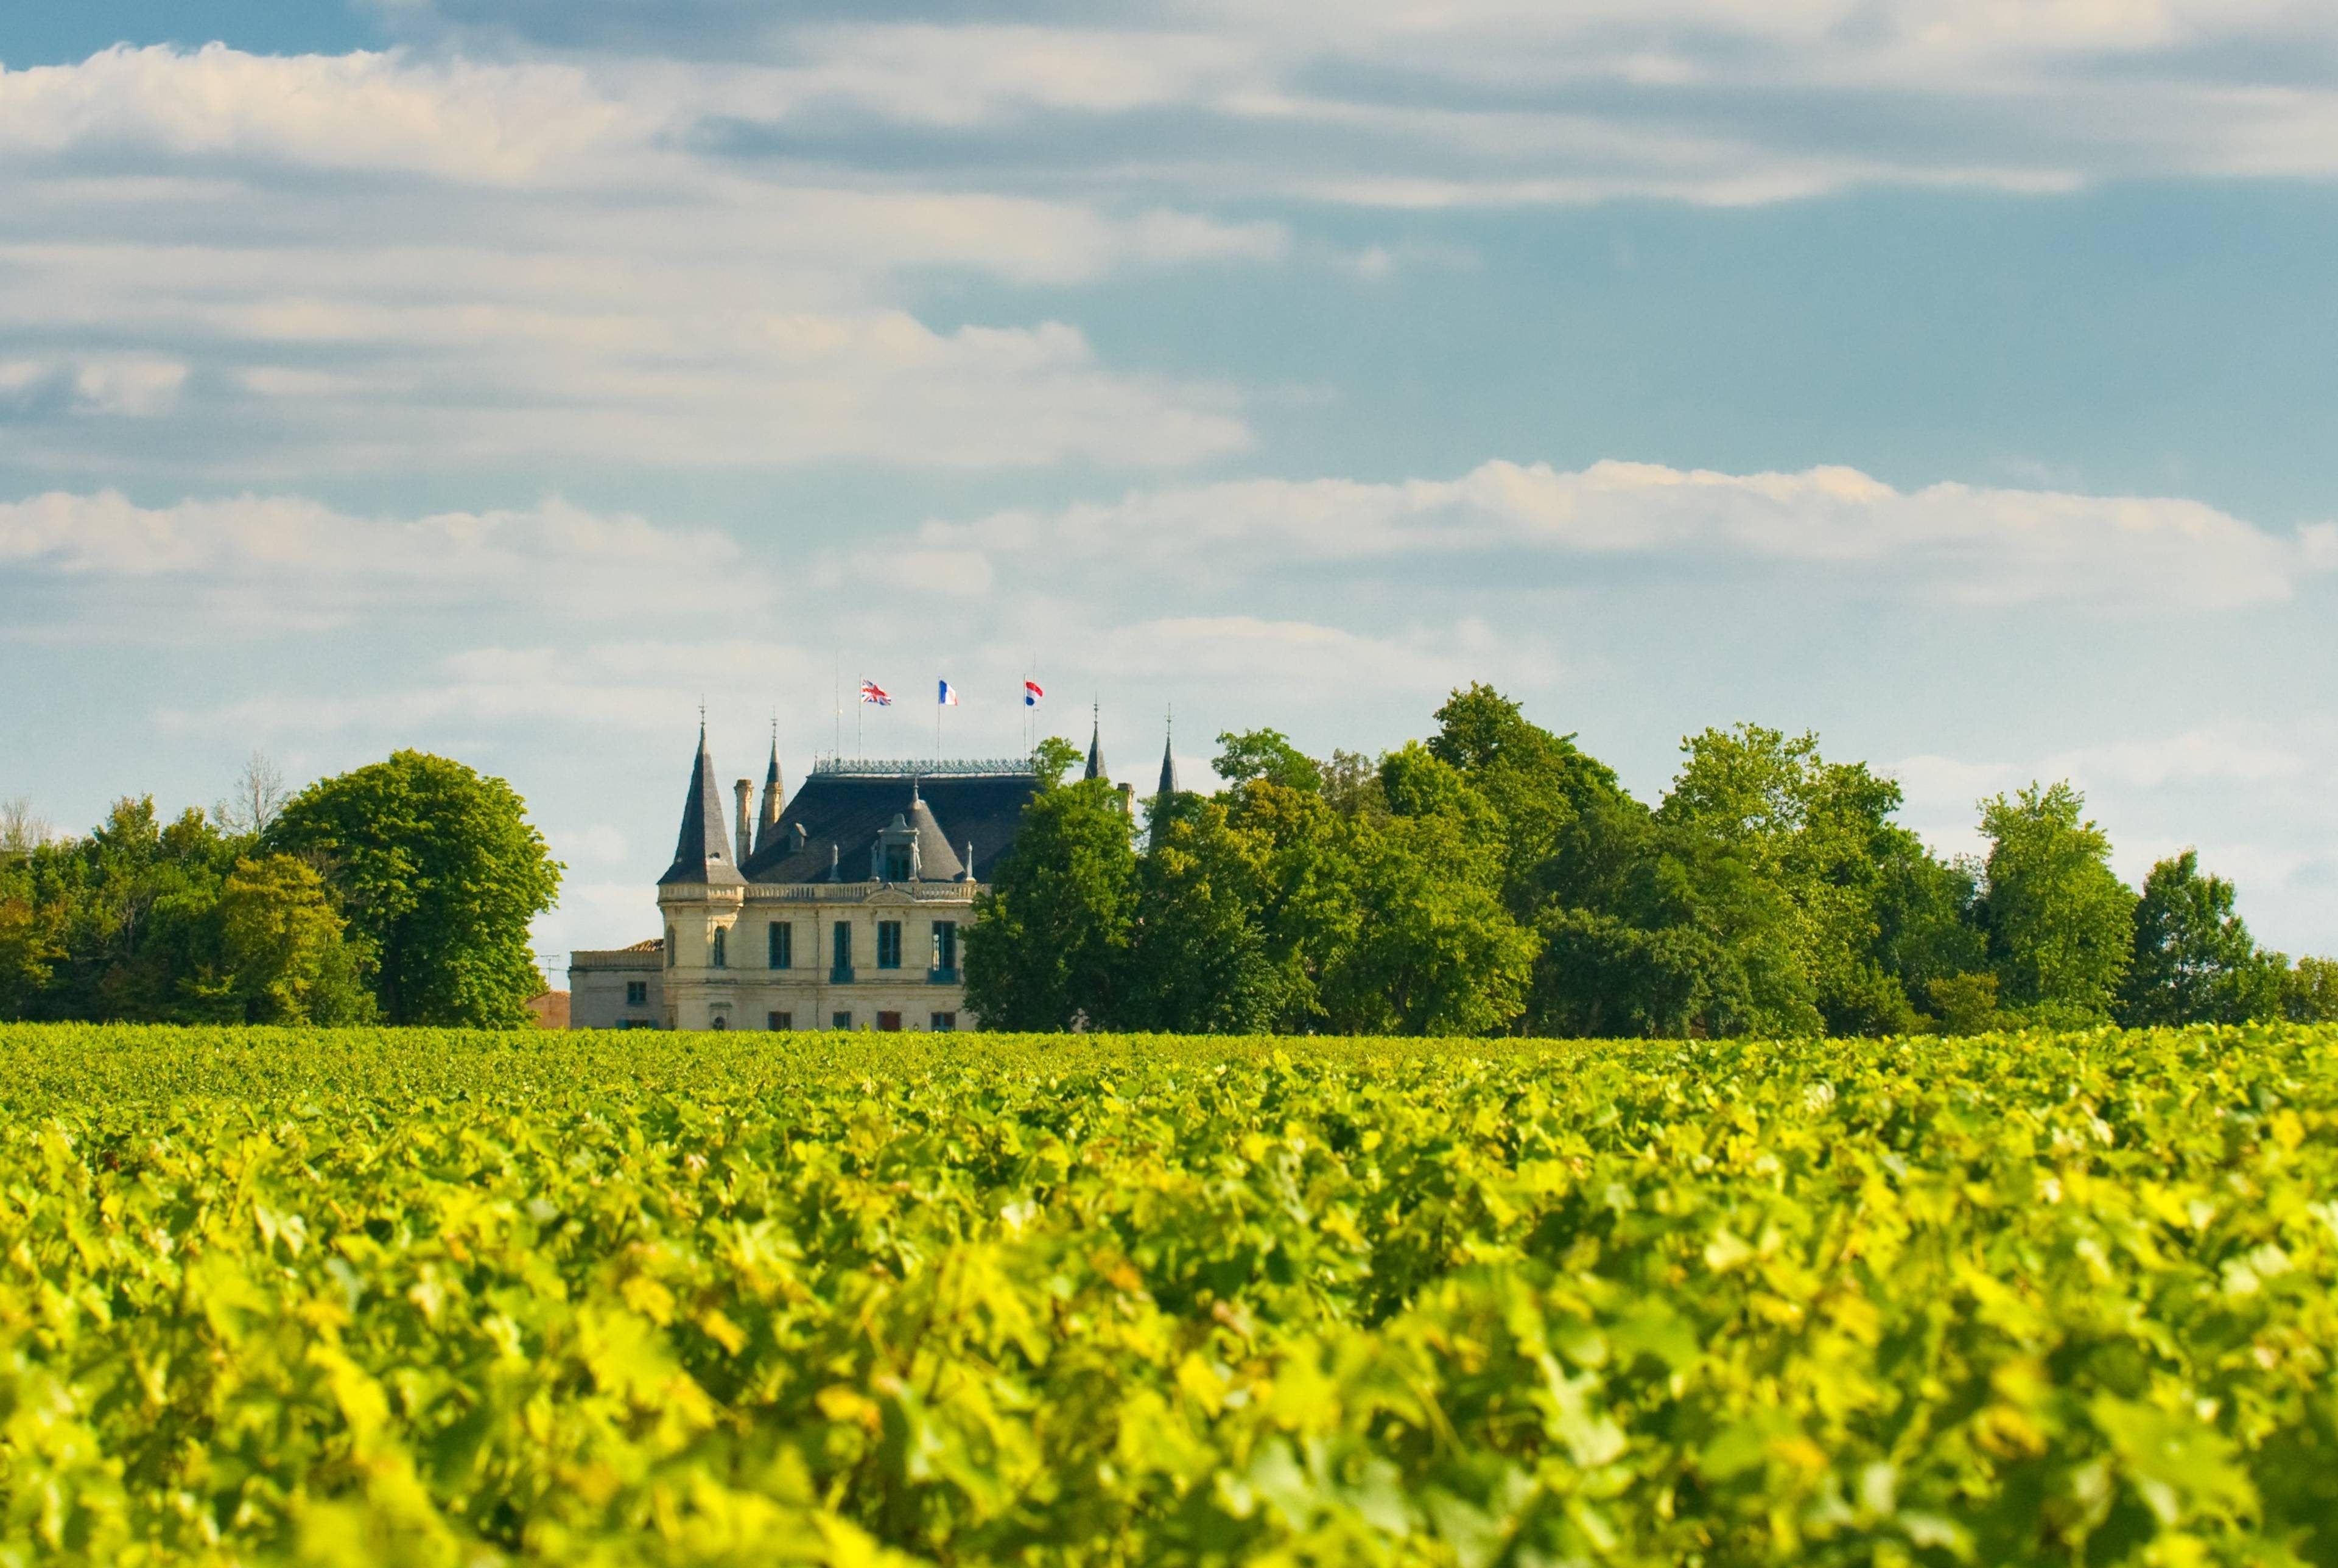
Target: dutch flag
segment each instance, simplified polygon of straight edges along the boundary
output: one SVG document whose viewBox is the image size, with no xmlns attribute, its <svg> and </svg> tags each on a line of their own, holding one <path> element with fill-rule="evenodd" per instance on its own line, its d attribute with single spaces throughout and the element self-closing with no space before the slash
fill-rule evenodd
<svg viewBox="0 0 2338 1568">
<path fill-rule="evenodd" d="M 1027 708 L 1035 707 L 1039 700 L 1045 693 L 1041 687 L 1035 681 L 1027 679 L 1024 683 L 1024 704 Z"/>
</svg>

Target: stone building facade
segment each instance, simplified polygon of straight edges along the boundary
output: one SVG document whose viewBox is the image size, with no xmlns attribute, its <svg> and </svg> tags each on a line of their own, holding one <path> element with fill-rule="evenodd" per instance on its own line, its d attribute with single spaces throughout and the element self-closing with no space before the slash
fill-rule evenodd
<svg viewBox="0 0 2338 1568">
<path fill-rule="evenodd" d="M 581 1028 L 956 1030 L 976 1026 L 964 1004 L 961 949 L 977 896 L 1012 842 L 1037 779 L 1027 761 L 820 762 L 792 798 L 786 797 L 775 746 L 752 825 L 752 783 L 737 780 L 735 827 L 729 824 L 702 728 L 673 862 L 657 885 L 663 936 L 626 949 L 571 955 L 571 1018 Z"/>
</svg>

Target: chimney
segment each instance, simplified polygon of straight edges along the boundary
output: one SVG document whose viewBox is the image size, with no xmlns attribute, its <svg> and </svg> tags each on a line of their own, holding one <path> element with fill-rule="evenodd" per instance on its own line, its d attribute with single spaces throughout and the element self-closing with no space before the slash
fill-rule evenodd
<svg viewBox="0 0 2338 1568">
<path fill-rule="evenodd" d="M 1134 817 L 1134 785 L 1124 781 L 1116 787 L 1118 798 L 1125 816 Z"/>
<path fill-rule="evenodd" d="M 746 779 L 735 780 L 734 790 L 737 809 L 734 818 L 737 851 L 735 864 L 743 866 L 752 856 L 752 780 Z"/>
</svg>

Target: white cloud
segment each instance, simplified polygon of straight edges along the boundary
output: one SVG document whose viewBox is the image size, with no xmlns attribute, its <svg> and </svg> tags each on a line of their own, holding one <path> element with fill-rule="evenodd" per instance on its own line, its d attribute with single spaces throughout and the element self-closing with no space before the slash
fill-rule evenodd
<svg viewBox="0 0 2338 1568">
<path fill-rule="evenodd" d="M 1056 25 L 808 21 L 793 27 L 723 6 L 624 33 L 600 59 L 683 50 L 721 65 L 670 64 L 634 100 L 781 129 L 851 119 L 1027 140 L 1036 126 L 1141 122 L 1145 152 L 1059 132 L 1044 155 L 1052 171 L 1390 206 L 1572 202 L 1647 196 L 1720 203 L 1772 201 L 1865 184 L 1978 183 L 2040 191 L 2135 174 L 2286 175 L 2338 172 L 2329 63 L 2338 56 L 2338 28 L 2328 8 L 2290 0 L 2059 0 L 2028 5 L 1996 0 L 1836 0 L 1753 6 L 1704 0 L 1540 5 L 1508 0 L 1262 5 L 1166 1 Z M 435 34 L 441 46 L 462 48 L 460 30 Z M 429 36 L 425 6 L 407 14 Z"/>
<path fill-rule="evenodd" d="M 1022 566 L 1067 562 L 1118 571 L 1138 562 L 1204 578 L 1241 576 L 1272 562 L 1341 563 L 1499 553 L 1507 583 L 1533 586 L 1532 556 L 1655 557 L 1690 566 L 1716 555 L 1821 571 L 1847 585 L 1984 606 L 2072 599 L 2117 608 L 2165 606 L 2225 609 L 2289 598 L 2295 577 L 2330 564 L 2317 537 L 2287 541 L 2197 502 L 2176 498 L 2111 497 L 1940 484 L 1906 494 L 1849 467 L 1740 475 L 1607 460 L 1574 472 L 1494 460 L 1452 481 L 1263 480 L 1130 493 L 1115 504 L 1075 505 L 1056 513 L 1005 512 L 968 524 L 928 524 L 922 539 L 929 550 L 1014 558 Z"/>
<path fill-rule="evenodd" d="M 188 53 L 167 45 L 111 47 L 77 64 L 0 71 L 0 148 L 15 158 L 84 147 L 151 151 L 179 157 L 226 156 L 320 168 L 402 170 L 459 181 L 516 185 L 562 174 L 588 174 L 594 156 L 643 143 L 656 128 L 654 121 L 599 92 L 575 66 L 550 64 L 422 63 L 391 53 L 288 56 L 255 55 L 214 43 Z"/>
<path fill-rule="evenodd" d="M 109 356 L 54 359 L 0 360 L 0 403 L 28 410 L 52 402 L 71 413 L 140 416 L 165 414 L 174 407 L 190 372 L 185 364 L 162 358 Z"/>
<path fill-rule="evenodd" d="M 2333 943 L 2328 874 L 2338 863 L 2338 807 L 2325 783 L 2338 769 L 2338 720 L 2311 714 L 2281 724 L 2252 720 L 2222 720 L 2170 734 L 2112 741 L 2014 760 L 1973 761 L 1936 755 L 1911 758 L 1886 769 L 1902 784 L 1909 822 L 1948 852 L 1979 854 L 1987 848 L 1976 828 L 1979 801 L 2038 782 L 2069 779 L 2087 796 L 2087 811 L 2112 838 L 2115 867 L 2137 887 L 2156 861 L 2196 848 L 2203 870 L 2232 879 L 2241 892 L 2240 910 L 2261 933 L 2307 933 L 2305 946 L 2328 949 Z"/>
<path fill-rule="evenodd" d="M 166 727 L 181 730 L 231 730 L 265 736 L 335 732 L 398 735 L 452 725 L 531 722 L 646 734 L 672 732 L 678 718 L 703 701 L 724 711 L 752 711 L 769 702 L 774 691 L 826 690 L 827 668 L 810 653 L 794 645 L 744 639 L 708 641 L 639 640 L 521 647 L 479 646 L 448 653 L 419 673 L 419 682 L 319 694 L 285 691 L 204 709 L 175 708 L 162 715 Z"/>
<path fill-rule="evenodd" d="M 1154 467 L 1241 450 L 1251 439 L 1231 388 L 1117 373 L 1076 326 L 1049 318 L 931 325 L 905 300 L 938 273 L 973 273 L 1023 286 L 1087 282 L 1122 269 L 1276 263 L 1292 250 L 1285 226 L 1262 218 L 1227 221 L 1163 201 L 1056 197 L 719 157 L 696 143 L 737 74 L 700 68 L 425 59 L 403 53 L 270 58 L 216 46 L 108 50 L 79 64 L 0 72 L 1 335 L 21 347 L 0 369 L 0 406 L 50 416 L 76 412 L 165 416 L 182 437 L 127 450 L 92 424 L 36 416 L 17 432 L 18 460 L 61 473 L 157 473 L 241 482 L 405 467 L 425 450 L 439 467 L 584 456 L 689 469 L 860 458 L 959 468 L 1092 462 Z"/>
<path fill-rule="evenodd" d="M 107 490 L 91 495 L 57 492 L 0 505 L 0 564 L 25 582 L 105 582 L 108 604 L 143 603 L 152 612 L 125 622 L 111 612 L 93 623 L 67 617 L 83 635 L 113 639 L 241 626 L 256 632 L 337 624 L 369 607 L 393 606 L 408 614 L 436 605 L 495 602 L 556 605 L 564 614 L 611 617 L 700 601 L 710 570 L 740 592 L 756 593 L 759 576 L 726 534 L 656 527 L 638 516 L 594 514 L 553 497 L 532 510 L 442 514 L 410 519 L 359 517 L 299 496 L 243 495 L 146 508 Z"/>
</svg>

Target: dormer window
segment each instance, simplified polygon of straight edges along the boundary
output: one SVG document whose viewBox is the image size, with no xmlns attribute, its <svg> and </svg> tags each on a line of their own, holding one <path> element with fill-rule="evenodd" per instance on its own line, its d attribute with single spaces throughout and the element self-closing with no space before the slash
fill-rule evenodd
<svg viewBox="0 0 2338 1568">
<path fill-rule="evenodd" d="M 904 815 L 897 813 L 889 826 L 880 831 L 871 848 L 871 878 L 892 882 L 909 882 L 917 879 L 920 874 L 917 830 L 909 824 Z"/>
</svg>

